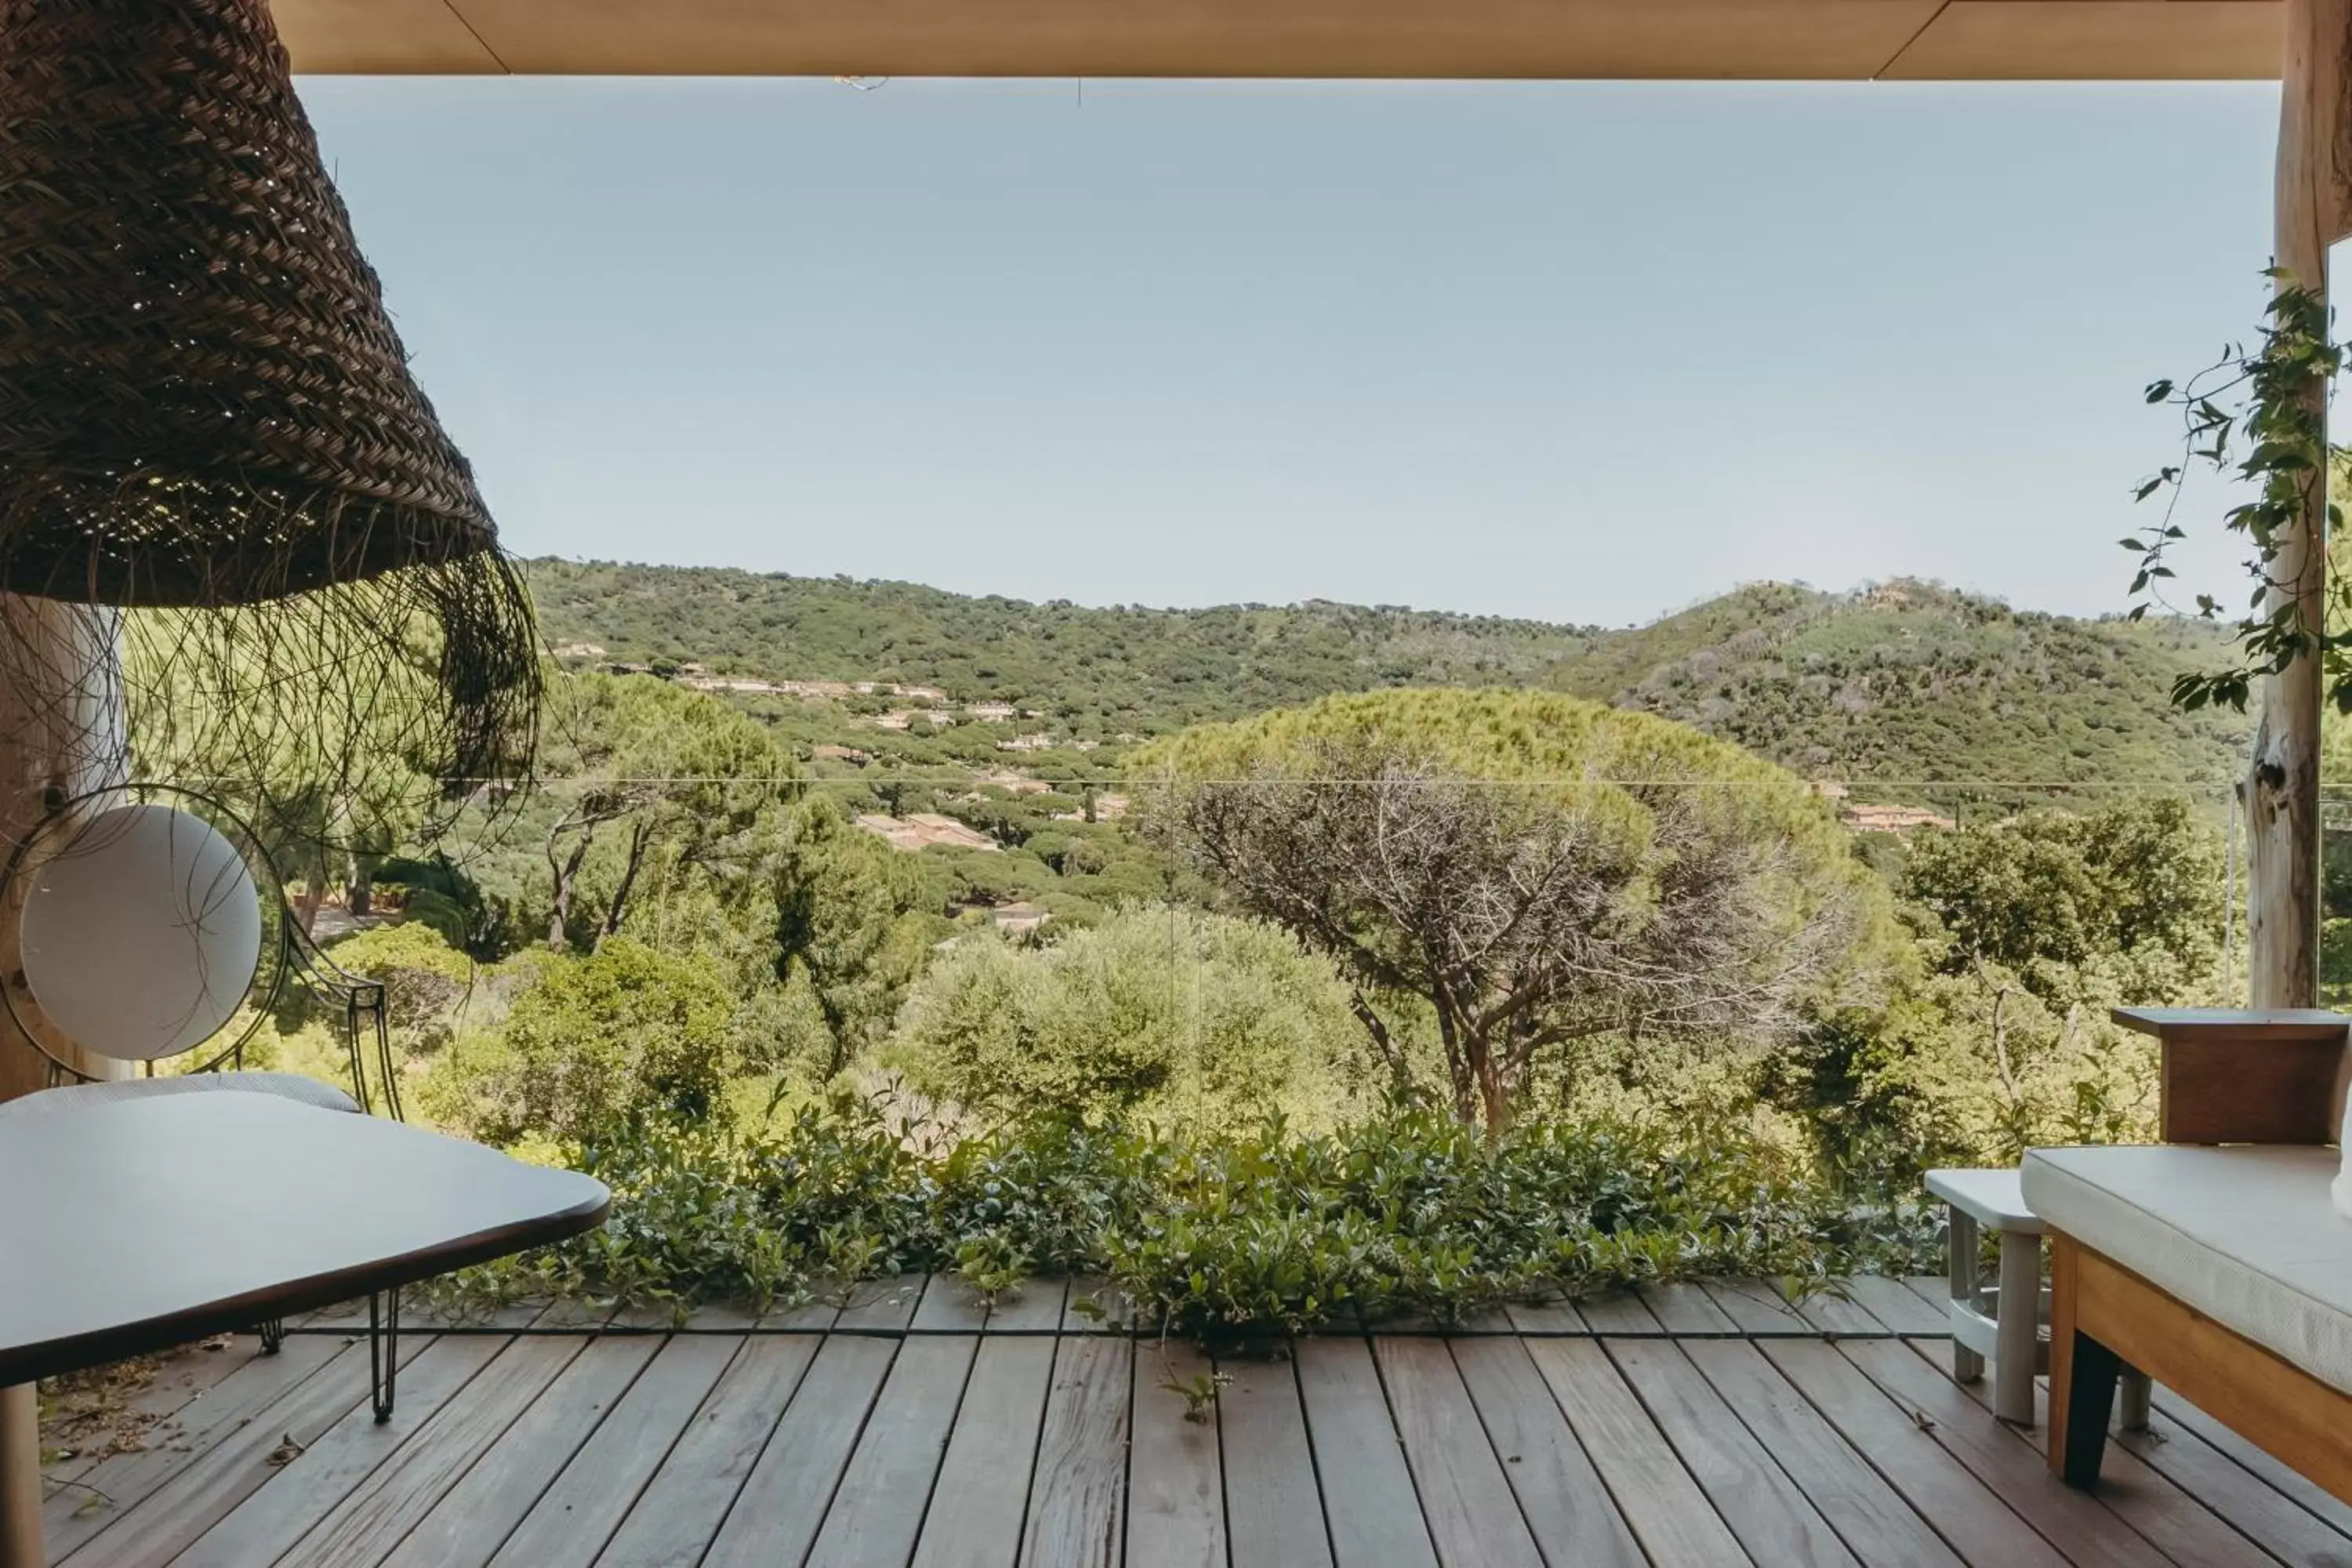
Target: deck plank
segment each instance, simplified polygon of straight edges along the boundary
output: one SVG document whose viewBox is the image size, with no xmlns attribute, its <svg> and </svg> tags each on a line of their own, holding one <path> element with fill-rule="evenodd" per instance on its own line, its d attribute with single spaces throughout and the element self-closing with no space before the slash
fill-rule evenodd
<svg viewBox="0 0 2352 1568">
<path fill-rule="evenodd" d="M 912 1555 L 970 1374 L 978 1341 L 975 1335 L 912 1335 L 903 1343 L 876 1401 L 807 1560 L 808 1568 L 905 1568 Z"/>
<path fill-rule="evenodd" d="M 95 1560 L 110 1565 L 170 1560 L 178 1568 L 244 1568 L 273 1563 L 456 1397 L 513 1342 L 498 1336 L 445 1336 L 433 1341 L 401 1368 L 395 1420 L 383 1426 L 373 1422 L 365 1378 L 354 1376 L 329 1400 L 323 1388 L 315 1426 L 255 1422 L 215 1452 L 227 1450 L 228 1467 L 207 1479 L 201 1516 L 215 1521 L 178 1556 L 186 1536 L 142 1538 L 136 1552 L 126 1542 L 101 1538 Z M 289 1435 L 303 1448 L 290 1462 L 273 1461 L 272 1451 Z M 133 1531 L 147 1522 L 133 1515 Z"/>
<path fill-rule="evenodd" d="M 1749 1555 L 1761 1564 L 1819 1564 L 1852 1568 L 1856 1557 L 1805 1488 L 1802 1468 L 1780 1452 L 1777 1434 L 1743 1423 L 1720 1391 L 1685 1352 L 1699 1348 L 1639 1341 L 1604 1342 L 1617 1367 Z M 1704 1342 L 1709 1348 L 1754 1354 L 1747 1342 L 1730 1339 Z M 1955 1561 L 1928 1537 L 1925 1563 L 1949 1563 Z M 1925 1534 L 1895 1499 L 1884 1500 L 1913 1526 L 1912 1535 Z M 1818 1440 L 1817 1433 L 1801 1430 L 1796 1441 Z"/>
<path fill-rule="evenodd" d="M 1123 1335 L 1065 1335 L 1056 1341 L 1054 1373 L 1040 1435 L 1019 1561 L 1023 1568 L 1097 1568 L 1117 1563 L 1123 1541 L 1133 1342 Z"/>
<path fill-rule="evenodd" d="M 1643 1287 L 1641 1295 L 1662 1328 L 1673 1334 L 1735 1334 L 1738 1327 L 1695 1281 L 1677 1281 Z"/>
<path fill-rule="evenodd" d="M 844 1300 L 849 1296 L 851 1288 L 831 1279 L 813 1279 L 807 1282 L 808 1299 L 796 1305 L 774 1304 L 761 1318 L 760 1325 L 762 1331 L 783 1332 L 822 1332 L 829 1331 L 839 1319 Z"/>
<path fill-rule="evenodd" d="M 2275 1564 L 2278 1560 L 2261 1551 L 2209 1508 L 2111 1440 L 2106 1447 L 2097 1500 L 2148 1539 L 2159 1552 L 2177 1564 L 2236 1564 L 2251 1551 L 2261 1564 Z M 2039 1456 L 2046 1453 L 2047 1407 L 2045 1388 L 2037 1381 L 2035 1424 L 2024 1429 L 2005 1426 Z M 1937 1372 L 1944 1370 L 1943 1345 L 1933 1342 L 1910 1342 L 1909 1348 Z M 1990 1384 L 1983 1383 L 1954 1387 L 1990 1416 Z"/>
<path fill-rule="evenodd" d="M 751 1339 L 729 1365 L 596 1560 L 596 1568 L 667 1568 L 681 1563 L 696 1563 L 717 1532 L 810 1367 L 821 1341 L 816 1335 L 762 1335 Z M 537 1568 L 519 1562 L 516 1568 Z"/>
<path fill-rule="evenodd" d="M 991 1306 L 987 1327 L 988 1332 L 1057 1332 L 1064 1316 L 1068 1279 L 1057 1277 L 1027 1280 L 1013 1289 L 1000 1293 Z"/>
<path fill-rule="evenodd" d="M 1989 1412 L 1944 1373 L 1904 1344 L 1891 1341 L 1853 1341 L 1839 1347 L 1842 1352 L 1953 1456 L 2002 1497 L 2078 1568 L 2132 1568 L 2150 1561 L 2154 1545 L 2102 1500 L 2052 1482 L 2042 1457 L 2019 1433 L 1988 1418 Z M 2271 1560 L 2217 1522 L 2202 1542 L 2192 1541 L 2189 1555 L 2172 1554 L 2183 1568 L 2253 1568 Z"/>
<path fill-rule="evenodd" d="M 909 1325 L 910 1331 L 928 1332 L 977 1333 L 984 1328 L 989 1315 L 989 1302 L 959 1276 L 939 1272 L 929 1278 Z"/>
<path fill-rule="evenodd" d="M 1125 1332 L 1134 1314 L 1133 1305 L 1126 1291 L 1112 1280 L 1097 1276 L 1078 1276 L 1068 1280 L 1064 1312 L 1059 1327 L 1064 1334 Z"/>
<path fill-rule="evenodd" d="M 2114 1435 L 2110 1447 L 2129 1452 L 2211 1509 L 2246 1536 L 2285 1563 L 2335 1565 L 2352 1563 L 2352 1541 L 2182 1426 L 2158 1414 L 2147 1433 Z"/>
<path fill-rule="evenodd" d="M 833 1325 L 834 1331 L 879 1332 L 891 1333 L 905 1331 L 910 1325 L 927 1283 L 927 1276 L 910 1275 L 859 1282 L 851 1288 Z"/>
<path fill-rule="evenodd" d="M 2352 1512 L 2167 1394 L 2150 1435 L 2117 1440 L 2095 1496 L 2060 1487 L 2042 1468 L 2042 1432 L 1993 1423 L 1986 1389 L 1950 1383 L 1945 1338 L 1892 1334 L 1937 1321 L 1932 1294 L 1883 1280 L 1869 1334 L 1853 1338 L 1824 1316 L 1798 1329 L 1751 1310 L 1744 1331 L 1707 1291 L 1643 1296 L 1650 1330 L 1635 1335 L 1572 1334 L 1311 1338 L 1290 1363 L 1228 1363 L 1235 1380 L 1198 1424 L 1165 1382 L 1192 1383 L 1210 1369 L 1199 1350 L 1114 1335 L 971 1331 L 976 1300 L 933 1295 L 934 1279 L 905 1309 L 920 1329 L 784 1334 L 410 1336 L 399 1420 L 377 1429 L 366 1408 L 363 1347 L 298 1335 L 284 1357 L 234 1365 L 158 1434 L 152 1451 L 107 1461 L 146 1489 L 124 1507 L 79 1521 L 58 1549 L 76 1568 L 281 1564 L 290 1568 L 645 1568 L 656 1563 L 790 1564 L 796 1568 L 1444 1568 L 1825 1563 L 1918 1568 L 2240 1568 L 2352 1563 Z"/>
<path fill-rule="evenodd" d="M 255 1419 L 267 1419 L 268 1411 L 293 1391 L 320 1375 L 341 1380 L 345 1407 L 365 1394 L 364 1349 L 356 1352 L 336 1337 L 289 1339 L 277 1356 L 256 1355 L 148 1432 L 144 1448 L 114 1456 L 79 1468 L 75 1486 L 58 1488 L 45 1500 L 43 1512 L 47 1548 L 53 1559 L 64 1557 L 189 1469 L 223 1436 Z"/>
<path fill-rule="evenodd" d="M 1853 1280 L 1846 1279 L 1831 1282 L 1827 1287 L 1790 1303 L 1792 1310 L 1821 1333 L 1839 1336 L 1858 1335 L 1868 1336 L 1884 1335 L 1891 1331 L 1853 1295 Z"/>
<path fill-rule="evenodd" d="M 1845 1282 L 1853 1301 L 1864 1309 L 1888 1332 L 1900 1335 L 1937 1335 L 1948 1333 L 1948 1316 L 1941 1302 L 1931 1306 L 1900 1279 L 1881 1276 L 1858 1276 Z"/>
<path fill-rule="evenodd" d="M 575 1357 L 383 1561 L 385 1568 L 483 1568 L 619 1403 L 663 1345 L 657 1337 L 631 1335 L 599 1339 L 581 1348 Z"/>
<path fill-rule="evenodd" d="M 1515 1301 L 1505 1303 L 1505 1313 L 1512 1327 L 1522 1335 L 1588 1335 L 1591 1331 L 1574 1304 L 1562 1298 L 1553 1298 L 1539 1301 Z"/>
<path fill-rule="evenodd" d="M 1745 1568 L 1751 1561 L 1597 1341 L 1553 1337 L 1528 1342 L 1528 1353 L 1636 1537 L 1654 1563 L 1682 1568 Z"/>
<path fill-rule="evenodd" d="M 2158 1389 L 2154 1400 L 2160 1415 L 2196 1435 L 2339 1531 L 2352 1535 L 2352 1505 L 2347 1505 L 2211 1416 L 2167 1389 Z"/>
<path fill-rule="evenodd" d="M 1770 1281 L 1757 1279 L 1710 1279 L 1700 1282 L 1703 1289 L 1733 1321 L 1743 1334 L 1753 1336 L 1783 1336 L 1817 1337 L 1821 1331 L 1806 1321 L 1788 1304 L 1778 1287 Z"/>
<path fill-rule="evenodd" d="M 1579 1315 L 1587 1330 L 1597 1335 L 1655 1335 L 1663 1332 L 1661 1324 L 1638 1294 L 1629 1290 L 1614 1290 L 1580 1300 L 1576 1305 Z"/>
<path fill-rule="evenodd" d="M 1218 1368 L 1233 1380 L 1220 1394 L 1219 1414 L 1230 1548 L 1234 1565 L 1280 1564 L 1285 1568 L 1332 1568 L 1333 1560 L 1296 1369 L 1289 1361 L 1220 1360 Z"/>
<path fill-rule="evenodd" d="M 494 1568 L 587 1568 L 605 1546 L 745 1341 L 714 1334 L 683 1334 L 662 1345 L 620 1401 L 520 1521 L 491 1560 Z"/>
<path fill-rule="evenodd" d="M 2063 1558 L 1966 1467 L 1949 1454 L 1830 1343 L 1778 1341 L 1759 1347 L 1773 1366 L 1817 1408 L 1961 1557 L 1980 1568 L 2067 1568 Z"/>
<path fill-rule="evenodd" d="M 767 1568 L 802 1562 L 815 1538 L 866 1421 L 866 1417 L 902 1344 L 898 1338 L 837 1333 L 827 1336 L 701 1561 L 706 1568 Z"/>
<path fill-rule="evenodd" d="M 1047 1337 L 1023 1335 L 982 1339 L 913 1558 L 913 1568 L 1014 1568 L 1046 1397 L 1051 1383 L 1055 1342 Z"/>
<path fill-rule="evenodd" d="M 1517 1500 L 1523 1519 L 1548 1563 L 1588 1568 L 1642 1568 L 1645 1559 L 1590 1459 L 1542 1383 L 1524 1346 L 1514 1339 L 1457 1341 L 1452 1348 L 1456 1365 Z"/>
<path fill-rule="evenodd" d="M 392 1454 L 276 1561 L 279 1568 L 355 1568 L 376 1563 L 451 1492 L 583 1352 L 583 1342 L 566 1337 L 517 1339 L 411 1434 Z"/>
<path fill-rule="evenodd" d="M 1375 1356 L 1403 1450 L 1417 1487 L 1423 1521 L 1442 1563 L 1478 1563 L 1490 1568 L 1544 1568 L 1544 1560 L 1520 1514 L 1516 1496 L 1444 1341 L 1433 1339 L 1395 1338 L 1374 1341 Z"/>
<path fill-rule="evenodd" d="M 147 1448 L 179 1439 L 186 1425 L 177 1417 L 194 1414 L 194 1404 L 235 1373 L 254 1363 L 278 1359 L 262 1355 L 257 1339 L 248 1333 L 214 1338 L 165 1352 L 151 1382 L 122 1401 L 121 1415 L 151 1423 L 141 1436 L 150 1439 Z M 48 1459 L 42 1468 L 45 1489 L 86 1479 L 97 1466 L 114 1457 L 92 1450 L 95 1445 Z M 91 1494 L 65 1486 L 70 1506 L 77 1507 Z M 52 1425 L 46 1423 L 45 1453 L 60 1436 Z"/>
<path fill-rule="evenodd" d="M 1350 1336 L 1306 1340 L 1297 1347 L 1297 1370 L 1308 1437 L 1337 1568 L 1435 1568 L 1438 1558 L 1372 1351 L 1362 1339 Z M 1444 1342 L 1433 1338 L 1418 1341 L 1443 1354 Z"/>
<path fill-rule="evenodd" d="M 1167 1384 L 1190 1385 L 1214 1373 L 1210 1359 L 1188 1342 L 1140 1345 L 1135 1356 L 1125 1568 L 1225 1568 L 1227 1553 L 1220 1448 L 1214 1404 L 1192 1420 L 1186 1397 Z"/>
</svg>

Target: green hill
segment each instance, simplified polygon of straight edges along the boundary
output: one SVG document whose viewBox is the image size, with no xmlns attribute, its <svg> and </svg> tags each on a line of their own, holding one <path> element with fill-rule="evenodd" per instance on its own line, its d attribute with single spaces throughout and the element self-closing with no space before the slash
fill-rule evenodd
<svg viewBox="0 0 2352 1568">
<path fill-rule="evenodd" d="M 764 575 L 726 569 L 685 569 L 533 560 L 526 567 L 551 643 L 598 645 L 613 661 L 699 663 L 710 673 L 782 680 L 883 681 L 937 687 L 957 700 L 995 700 L 1035 709 L 1085 734 L 1156 731 L 1205 719 L 1233 719 L 1338 691 L 1408 685 L 1529 685 L 1591 645 L 1593 631 L 1527 621 L 1329 604 L 1179 610 L 1102 608 L 959 595 L 913 584 Z"/>
<path fill-rule="evenodd" d="M 871 717 L 889 698 L 751 703 L 803 740 L 844 739 L 883 758 L 942 761 L 946 734 L 975 759 L 1020 729 L 1054 731 L 1056 750 L 1024 765 L 1080 761 L 1062 748 L 1083 741 L 1087 773 L 1108 773 L 1125 738 L 1305 702 L 1328 692 L 1415 685 L 1541 685 L 1680 719 L 1815 776 L 1849 781 L 1860 798 L 1939 802 L 2011 798 L 2022 784 L 2043 795 L 2069 784 L 2189 788 L 2217 802 L 2239 769 L 2248 727 L 2241 715 L 2177 712 L 2167 699 L 2175 674 L 2217 658 L 2218 639 L 2205 626 L 2032 615 L 1932 585 L 1902 582 L 1842 595 L 1782 584 L 1754 584 L 1631 632 L 1327 602 L 1167 611 L 970 597 L 909 584 L 541 560 L 526 563 L 550 641 L 574 660 L 771 681 L 875 681 L 940 689 L 951 705 L 995 700 L 1026 711 L 1003 724 L 963 723 L 932 742 L 877 731 Z"/>
<path fill-rule="evenodd" d="M 1634 631 L 1614 634 L 1554 673 L 1560 689 L 1686 721 L 1812 775 L 1853 783 L 1857 796 L 1949 801 L 2007 798 L 2011 791 L 1969 787 L 1986 781 L 2048 785 L 2074 783 L 2190 788 L 2217 805 L 2242 769 L 2250 721 L 2236 713 L 2183 713 L 2168 701 L 2174 675 L 2222 658 L 2219 634 L 2200 622 L 2081 619 L 2021 612 L 1934 585 L 1901 581 L 1841 595 L 1779 584 L 1749 586 Z"/>
</svg>

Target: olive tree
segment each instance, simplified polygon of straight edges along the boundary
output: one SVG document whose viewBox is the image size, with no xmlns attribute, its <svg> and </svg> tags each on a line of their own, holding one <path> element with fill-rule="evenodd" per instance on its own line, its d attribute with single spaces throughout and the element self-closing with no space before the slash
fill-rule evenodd
<svg viewBox="0 0 2352 1568">
<path fill-rule="evenodd" d="M 1405 690 L 1331 698 L 1307 708 L 1190 731 L 1148 753 L 1147 823 L 1246 908 L 1333 958 L 1355 984 L 1354 1012 L 1394 1070 L 1403 1067 L 1378 1004 L 1382 993 L 1416 994 L 1434 1012 L 1456 1117 L 1500 1131 L 1533 1058 L 1607 1034 L 1769 1043 L 1796 1030 L 1807 1002 L 1856 974 L 1867 938 L 1883 926 L 1883 897 L 1825 808 L 1796 777 L 1735 747 L 1666 721 L 1545 692 Z"/>
</svg>

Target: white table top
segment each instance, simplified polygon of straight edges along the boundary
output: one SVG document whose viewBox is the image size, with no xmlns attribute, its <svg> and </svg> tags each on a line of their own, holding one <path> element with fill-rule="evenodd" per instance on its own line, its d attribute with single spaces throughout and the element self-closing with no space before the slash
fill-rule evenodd
<svg viewBox="0 0 2352 1568">
<path fill-rule="evenodd" d="M 2042 1223 L 2024 1205 L 2019 1171 L 2012 1169 L 1937 1169 L 1926 1172 L 1924 1181 L 1928 1191 L 1989 1227 L 2024 1234 L 2042 1234 Z"/>
<path fill-rule="evenodd" d="M 610 1201 L 604 1184 L 577 1173 L 530 1166 L 492 1149 L 388 1121 L 306 1106 L 266 1094 L 227 1091 L 75 1107 L 0 1123 L 0 1385 L 22 1383 L 407 1283 L 593 1227 Z"/>
</svg>

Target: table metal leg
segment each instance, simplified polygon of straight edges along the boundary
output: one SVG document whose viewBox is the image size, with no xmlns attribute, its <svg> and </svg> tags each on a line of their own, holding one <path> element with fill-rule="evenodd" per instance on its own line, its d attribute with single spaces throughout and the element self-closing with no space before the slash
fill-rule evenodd
<svg viewBox="0 0 2352 1568">
<path fill-rule="evenodd" d="M 1948 1206 L 1948 1247 L 1949 1295 L 1954 1302 L 1966 1302 L 1973 1311 L 1979 1289 L 1978 1255 L 1979 1235 L 1977 1220 L 1957 1208 Z M 1954 1338 L 1952 1347 L 1954 1377 L 1964 1384 L 1980 1380 L 1983 1371 L 1983 1357 Z"/>
<path fill-rule="evenodd" d="M 376 1424 L 389 1423 L 394 1409 L 400 1310 L 399 1291 L 395 1289 L 370 1294 L 370 1352 L 372 1410 Z"/>
<path fill-rule="evenodd" d="M 2041 1282 L 2041 1237 L 2006 1229 L 2000 1235 L 2000 1271 L 1996 1321 L 1994 1413 L 1999 1419 L 2031 1426 L 2034 1419 L 2034 1384 L 2038 1360 Z"/>
<path fill-rule="evenodd" d="M 37 1386 L 29 1384 L 0 1387 L 0 1568 L 47 1568 L 42 1517 L 42 1489 Z"/>
<path fill-rule="evenodd" d="M 2118 1427 L 2126 1432 L 2144 1432 L 2149 1425 L 2151 1382 L 2148 1375 L 2125 1364 L 2119 1381 Z"/>
</svg>

